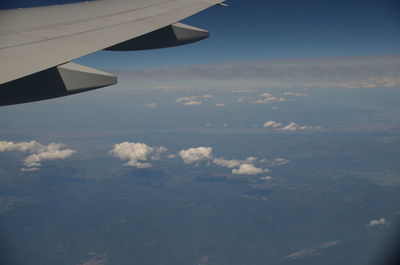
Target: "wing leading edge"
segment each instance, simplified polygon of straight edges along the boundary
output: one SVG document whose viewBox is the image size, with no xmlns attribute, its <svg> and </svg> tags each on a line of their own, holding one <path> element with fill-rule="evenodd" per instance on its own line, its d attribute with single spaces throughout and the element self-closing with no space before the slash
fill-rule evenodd
<svg viewBox="0 0 400 265">
<path fill-rule="evenodd" d="M 104 72 L 70 63 L 68 62 L 72 60 L 102 49 L 123 51 L 149 49 L 177 46 L 201 40 L 210 36 L 207 31 L 176 22 L 221 2 L 220 0 L 101 0 L 98 1 L 15 10 L 0 10 L 0 86 L 1 95 L 0 105 L 7 105 L 28 102 L 74 94 L 117 83 L 116 77 Z"/>
</svg>

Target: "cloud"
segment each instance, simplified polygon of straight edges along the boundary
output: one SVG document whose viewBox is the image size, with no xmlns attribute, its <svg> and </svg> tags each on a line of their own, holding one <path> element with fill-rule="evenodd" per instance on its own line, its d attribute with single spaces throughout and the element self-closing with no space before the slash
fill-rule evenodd
<svg viewBox="0 0 400 265">
<path fill-rule="evenodd" d="M 292 253 L 287 256 L 287 259 L 291 260 L 295 260 L 300 259 L 311 256 L 322 255 L 322 253 L 317 251 L 319 250 L 331 247 L 339 244 L 343 242 L 341 240 L 337 240 L 337 241 L 326 242 L 322 243 L 317 247 L 313 248 L 308 248 Z"/>
<path fill-rule="evenodd" d="M 114 156 L 123 160 L 128 160 L 123 166 L 127 166 L 139 168 L 147 168 L 152 166 L 151 164 L 145 161 L 152 160 L 158 160 L 161 153 L 166 152 L 168 149 L 162 146 L 160 147 L 152 147 L 147 145 L 143 143 L 127 142 L 121 142 L 123 143 L 115 144 L 110 153 Z"/>
<path fill-rule="evenodd" d="M 218 103 L 214 105 L 217 107 L 225 107 L 226 105 L 222 103 Z"/>
<path fill-rule="evenodd" d="M 177 103 L 190 101 L 198 97 L 194 96 L 189 96 L 187 97 L 180 97 L 175 100 Z"/>
<path fill-rule="evenodd" d="M 304 249 L 300 251 L 292 253 L 287 256 L 288 259 L 293 260 L 309 256 L 321 255 L 320 253 L 316 252 L 316 250 L 312 248 L 307 248 L 309 249 Z"/>
<path fill-rule="evenodd" d="M 144 105 L 148 108 L 154 109 L 158 107 L 158 104 L 156 103 L 151 103 Z"/>
<path fill-rule="evenodd" d="M 340 240 L 336 240 L 338 241 L 334 241 L 321 243 L 319 247 L 316 247 L 319 249 L 324 248 L 328 248 L 336 245 L 341 243 L 342 241 Z"/>
<path fill-rule="evenodd" d="M 268 170 L 260 168 L 258 168 L 251 164 L 241 164 L 238 169 L 234 169 L 232 170 L 232 174 L 243 175 L 253 175 L 263 173 L 268 171 Z"/>
<path fill-rule="evenodd" d="M 368 225 L 367 223 L 367 227 L 377 226 L 384 225 L 389 225 L 389 222 L 384 218 L 379 218 L 381 219 L 371 220 L 369 223 Z"/>
<path fill-rule="evenodd" d="M 284 125 L 283 123 L 275 121 L 269 120 L 271 121 L 268 121 L 263 124 L 263 128 L 267 128 L 269 127 L 281 130 L 282 131 L 290 131 L 309 130 L 320 130 L 323 128 L 319 126 L 314 126 L 300 125 L 299 123 L 293 122 L 288 123 L 290 124 Z"/>
<path fill-rule="evenodd" d="M 267 181 L 272 179 L 272 177 L 270 176 L 263 176 L 265 177 L 261 177 L 260 180 L 264 180 Z"/>
<path fill-rule="evenodd" d="M 261 94 L 259 99 L 256 100 L 251 103 L 256 104 L 263 104 L 267 103 L 282 102 L 286 100 L 283 98 L 276 97 L 271 94 L 267 92 L 262 94 Z"/>
<path fill-rule="evenodd" d="M 191 148 L 184 150 L 179 151 L 178 154 L 181 157 L 185 164 L 189 164 L 196 163 L 206 160 L 211 160 L 213 156 L 212 155 L 212 148 L 210 147 L 198 147 L 196 148 Z"/>
<path fill-rule="evenodd" d="M 193 100 L 191 101 L 186 102 L 182 105 L 186 106 L 190 106 L 201 105 L 202 103 L 202 101 L 197 101 Z"/>
<path fill-rule="evenodd" d="M 212 99 L 215 97 L 212 95 L 206 94 L 208 95 L 205 95 L 201 96 L 205 99 Z"/>
<path fill-rule="evenodd" d="M 6 141 L 0 141 L 0 152 L 12 151 L 28 152 L 32 154 L 25 158 L 23 162 L 25 167 L 20 170 L 25 171 L 34 171 L 39 170 L 42 165 L 42 162 L 48 160 L 65 159 L 70 157 L 76 151 L 66 148 L 65 144 L 55 143 L 51 143 L 48 145 L 43 145 L 36 141 L 24 142 L 17 143 Z"/>
<path fill-rule="evenodd" d="M 300 97 L 304 97 L 308 96 L 307 94 L 303 93 L 294 92 L 286 91 L 288 92 L 284 92 L 284 96 L 293 96 Z"/>
<path fill-rule="evenodd" d="M 184 106 L 190 106 L 201 105 L 202 103 L 202 101 L 196 100 L 194 100 L 198 98 L 197 96 L 189 96 L 185 97 L 180 97 L 175 100 L 176 103 L 183 103 Z"/>
<path fill-rule="evenodd" d="M 244 161 L 238 160 L 227 160 L 223 158 L 214 158 L 212 161 L 215 165 L 223 167 L 231 168 L 235 168 L 240 166 L 243 162 Z"/>
<path fill-rule="evenodd" d="M 362 88 L 395 87 L 400 87 L 400 55 L 385 55 L 380 56 L 340 57 L 297 59 L 287 59 L 267 60 L 234 62 L 219 64 L 189 65 L 181 67 L 142 69 L 131 71 L 115 71 L 123 78 L 127 78 L 138 81 L 142 80 L 163 83 L 163 87 L 180 85 L 183 89 L 191 90 L 194 84 L 207 82 L 217 86 L 232 90 L 232 86 L 241 87 L 234 92 L 254 92 L 253 87 L 280 88 L 353 88 L 358 87 Z"/>
<path fill-rule="evenodd" d="M 278 158 L 274 159 L 271 163 L 271 166 L 278 166 L 286 164 L 290 162 L 290 160 L 283 158 Z"/>
<path fill-rule="evenodd" d="M 268 121 L 263 124 L 263 128 L 269 127 L 276 128 L 281 127 L 284 125 L 280 122 L 278 122 L 270 120 L 271 121 Z"/>
<path fill-rule="evenodd" d="M 283 158 L 277 158 L 271 161 L 269 161 L 265 159 L 260 160 L 261 163 L 266 163 L 267 165 L 272 167 L 277 166 L 284 165 L 290 162 L 290 160 Z"/>
<path fill-rule="evenodd" d="M 301 125 L 295 122 L 290 122 L 289 124 L 281 128 L 280 129 L 280 130 L 285 131 L 290 131 L 307 130 L 318 130 L 322 129 L 321 127 L 317 126 L 307 126 Z"/>
<path fill-rule="evenodd" d="M 255 157 L 249 157 L 245 160 L 228 160 L 223 158 L 213 157 L 213 149 L 210 147 L 198 147 L 196 148 L 191 148 L 179 151 L 178 154 L 182 159 L 185 164 L 189 164 L 198 163 L 204 161 L 209 161 L 215 165 L 232 169 L 232 174 L 241 175 L 253 175 L 265 172 L 268 172 L 268 169 L 263 169 L 255 167 L 253 164 L 258 159 Z"/>
</svg>

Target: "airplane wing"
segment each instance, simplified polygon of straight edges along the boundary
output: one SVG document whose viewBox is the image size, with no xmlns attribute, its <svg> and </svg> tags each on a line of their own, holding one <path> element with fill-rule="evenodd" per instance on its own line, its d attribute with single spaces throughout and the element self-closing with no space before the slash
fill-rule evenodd
<svg viewBox="0 0 400 265">
<path fill-rule="evenodd" d="M 122 51 L 150 49 L 168 47 L 191 43 L 208 37 L 208 32 L 204 30 L 179 23 L 179 21 L 214 5 L 219 4 L 223 0 L 97 0 L 70 4 L 7 10 L 0 10 L 0 105 L 7 105 L 40 100 L 73 94 L 117 83 L 116 77 L 109 73 L 72 63 L 70 61 L 102 49 Z"/>
</svg>

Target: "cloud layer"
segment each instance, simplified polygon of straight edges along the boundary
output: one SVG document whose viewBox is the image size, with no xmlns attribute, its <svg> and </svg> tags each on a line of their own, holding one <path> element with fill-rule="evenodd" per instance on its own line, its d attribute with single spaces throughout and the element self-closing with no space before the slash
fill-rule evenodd
<svg viewBox="0 0 400 265">
<path fill-rule="evenodd" d="M 287 59 L 256 61 L 235 62 L 220 64 L 190 65 L 183 67 L 148 69 L 120 72 L 121 77 L 137 80 L 148 80 L 176 84 L 177 82 L 190 88 L 189 84 L 193 84 L 200 80 L 202 84 L 207 80 L 218 86 L 230 86 L 237 85 L 241 86 L 245 85 L 254 87 L 258 86 L 276 88 L 276 87 L 289 88 L 355 88 L 400 87 L 400 55 L 387 55 L 385 56 L 343 57 L 339 57 L 304 59 Z M 292 94 L 291 96 L 301 96 Z"/>
<path fill-rule="evenodd" d="M 20 170 L 25 171 L 34 171 L 39 170 L 42 165 L 42 162 L 48 160 L 65 159 L 70 157 L 76 151 L 66 148 L 65 144 L 57 143 L 52 143 L 48 145 L 43 145 L 36 141 L 24 142 L 15 143 L 10 141 L 0 141 L 0 152 L 12 151 L 27 152 L 32 154 L 25 158 L 23 162 L 25 166 Z"/>
</svg>

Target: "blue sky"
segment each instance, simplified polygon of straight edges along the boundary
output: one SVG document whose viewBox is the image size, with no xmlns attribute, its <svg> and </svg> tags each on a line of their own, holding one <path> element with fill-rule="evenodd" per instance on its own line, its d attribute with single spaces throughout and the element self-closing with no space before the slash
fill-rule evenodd
<svg viewBox="0 0 400 265">
<path fill-rule="evenodd" d="M 400 52 L 400 4 L 393 0 L 366 0 L 362 1 L 350 0 L 325 1 L 317 0 L 292 1 L 264 0 L 228 0 L 229 8 L 215 7 L 211 8 L 187 19 L 184 22 L 210 31 L 212 35 L 209 39 L 195 44 L 174 48 L 137 52 L 98 52 L 78 60 L 79 63 L 107 69 L 119 69 L 163 66 L 248 60 L 280 58 L 300 58 L 340 56 L 362 56 L 388 54 L 395 54 Z M 0 7 L 5 8 L 32 6 L 44 4 L 57 4 L 77 1 L 69 0 L 22 0 L 14 1 L 6 0 L 1 3 Z"/>
</svg>

